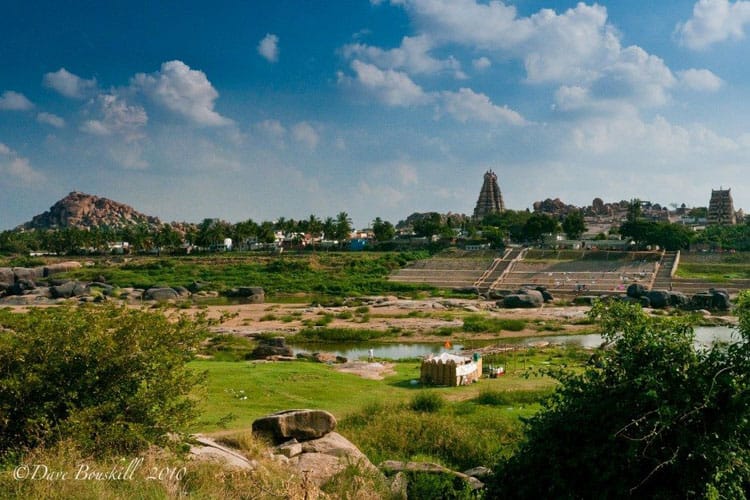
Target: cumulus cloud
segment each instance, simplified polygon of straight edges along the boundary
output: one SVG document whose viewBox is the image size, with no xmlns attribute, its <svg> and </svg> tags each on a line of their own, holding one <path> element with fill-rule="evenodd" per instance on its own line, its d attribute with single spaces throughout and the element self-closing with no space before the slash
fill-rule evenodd
<svg viewBox="0 0 750 500">
<path fill-rule="evenodd" d="M 678 72 L 677 74 L 682 85 L 692 90 L 714 92 L 720 89 L 723 85 L 723 80 L 709 70 L 703 69 L 689 69 L 687 70 Z"/>
<path fill-rule="evenodd" d="M 44 85 L 55 90 L 63 96 L 76 99 L 84 99 L 90 96 L 97 88 L 97 83 L 95 79 L 84 79 L 68 71 L 64 68 L 61 68 L 55 72 L 46 73 L 43 78 Z"/>
<path fill-rule="evenodd" d="M 81 126 L 81 130 L 90 134 L 103 136 L 115 134 L 122 134 L 126 140 L 131 142 L 142 137 L 141 129 L 148 123 L 148 117 L 146 111 L 141 106 L 128 104 L 123 98 L 113 94 L 102 94 L 97 97 L 96 104 L 100 118 L 85 121 Z"/>
<path fill-rule="evenodd" d="M 31 185 L 43 181 L 46 177 L 32 167 L 29 160 L 20 156 L 6 145 L 0 142 L 0 180 L 10 180 L 25 185 Z"/>
<path fill-rule="evenodd" d="M 279 40 L 278 36 L 271 34 L 267 34 L 259 43 L 257 47 L 258 53 L 269 62 L 274 63 L 278 61 L 279 53 L 278 44 Z"/>
<path fill-rule="evenodd" d="M 303 144 L 312 150 L 316 148 L 319 142 L 320 138 L 318 133 L 313 126 L 306 122 L 301 122 L 296 124 L 292 128 L 292 135 L 295 140 L 300 143 Z"/>
<path fill-rule="evenodd" d="M 215 102 L 219 95 L 206 76 L 204 72 L 192 69 L 182 61 L 174 60 L 162 64 L 160 71 L 149 74 L 140 73 L 135 75 L 131 82 L 133 87 L 142 91 L 155 102 L 176 113 L 188 118 L 198 125 L 207 126 L 219 126 L 231 124 L 231 120 L 221 115 L 214 110 Z"/>
<path fill-rule="evenodd" d="M 363 88 L 372 93 L 380 100 L 389 106 L 404 107 L 425 104 L 431 101 L 431 97 L 405 73 L 393 70 L 383 70 L 374 65 L 357 60 L 351 62 L 351 67 L 355 74 L 355 81 Z"/>
<path fill-rule="evenodd" d="M 742 40 L 745 36 L 745 27 L 750 21 L 750 1 L 740 0 L 733 2 L 726 0 L 700 0 L 694 5 L 692 17 L 688 21 L 677 24 L 676 31 L 680 43 L 690 49 L 697 50 L 705 49 L 714 44 L 730 40 Z"/>
<path fill-rule="evenodd" d="M 271 138 L 278 140 L 282 139 L 286 134 L 286 128 L 282 125 L 280 121 L 273 119 L 269 119 L 261 122 L 255 126 L 265 135 Z"/>
<path fill-rule="evenodd" d="M 45 112 L 38 113 L 36 118 L 38 122 L 52 126 L 56 128 L 63 128 L 65 125 L 65 121 L 63 118 L 51 113 Z"/>
<path fill-rule="evenodd" d="M 382 69 L 388 69 L 403 70 L 410 74 L 432 74 L 444 71 L 452 71 L 457 77 L 461 78 L 465 76 L 461 71 L 460 63 L 453 57 L 441 60 L 432 57 L 429 53 L 433 46 L 432 40 L 426 34 L 414 37 L 404 37 L 399 47 L 392 49 L 384 49 L 364 44 L 348 44 L 342 50 L 344 57 L 348 59 L 354 59 L 373 64 Z"/>
<path fill-rule="evenodd" d="M 4 92 L 0 97 L 0 110 L 21 111 L 28 110 L 34 107 L 33 103 L 22 94 L 17 92 L 8 90 Z"/>
<path fill-rule="evenodd" d="M 491 60 L 486 57 L 482 56 L 482 57 L 472 60 L 472 64 L 475 69 L 480 71 L 488 69 L 491 65 Z"/>
<path fill-rule="evenodd" d="M 429 37 L 434 47 L 464 46 L 474 50 L 482 50 L 487 55 L 472 62 L 476 69 L 488 68 L 492 59 L 502 60 L 515 59 L 522 61 L 525 70 L 527 83 L 558 85 L 560 95 L 572 89 L 576 91 L 577 109 L 618 109 L 629 106 L 644 107 L 660 106 L 669 102 L 669 93 L 678 81 L 661 58 L 648 53 L 639 46 L 622 46 L 618 31 L 609 23 L 606 7 L 597 4 L 587 5 L 581 2 L 574 7 L 558 13 L 551 9 L 542 9 L 528 16 L 520 16 L 515 7 L 501 0 L 495 0 L 487 3 L 476 0 L 390 0 L 392 4 L 403 6 L 414 22 L 421 35 Z M 558 109 L 571 108 L 572 102 L 557 102 Z"/>
<path fill-rule="evenodd" d="M 488 96 L 474 91 L 468 88 L 462 88 L 457 92 L 442 92 L 442 109 L 460 122 L 464 123 L 468 121 L 476 121 L 494 124 L 503 124 L 522 125 L 526 122 L 521 115 L 506 106 L 499 106 L 492 103 Z"/>
</svg>

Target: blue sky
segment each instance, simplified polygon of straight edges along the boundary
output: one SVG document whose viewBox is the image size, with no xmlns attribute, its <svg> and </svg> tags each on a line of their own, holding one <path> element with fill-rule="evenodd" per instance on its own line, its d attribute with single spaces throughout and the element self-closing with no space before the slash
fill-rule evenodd
<svg viewBox="0 0 750 500">
<path fill-rule="evenodd" d="M 166 220 L 195 221 L 214 216 L 232 221 L 333 216 L 345 210 L 361 228 L 377 216 L 396 222 L 414 211 L 471 213 L 486 169 L 497 172 L 507 207 L 524 210 L 536 200 L 559 197 L 566 202 L 584 206 L 597 196 L 609 202 L 637 197 L 666 205 L 706 206 L 712 188 L 731 187 L 736 207 L 750 208 L 750 177 L 745 174 L 750 154 L 750 77 L 747 64 L 750 0 L 644 1 L 581 3 L 567 1 L 395 0 L 204 2 L 185 0 L 178 2 L 6 2 L 0 21 L 0 230 L 21 224 L 73 190 L 109 197 Z"/>
</svg>

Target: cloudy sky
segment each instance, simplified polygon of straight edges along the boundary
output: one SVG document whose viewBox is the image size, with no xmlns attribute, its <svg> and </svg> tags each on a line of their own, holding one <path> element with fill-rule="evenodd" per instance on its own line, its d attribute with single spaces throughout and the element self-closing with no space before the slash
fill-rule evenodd
<svg viewBox="0 0 750 500">
<path fill-rule="evenodd" d="M 731 187 L 736 207 L 750 208 L 750 64 L 750 0 L 640 0 L 591 2 L 522 0 L 289 0 L 148 2 L 150 1 L 7 2 L 0 17 L 0 230 L 19 225 L 74 190 L 106 196 L 168 221 L 220 217 L 230 221 L 332 216 L 346 210 L 360 228 L 377 216 L 396 222 L 414 211 L 472 212 L 485 170 L 495 170 L 508 208 L 522 209 L 547 196 L 583 206 L 598 196 L 609 202 L 636 197 L 667 205 L 707 206 L 711 188 Z"/>
</svg>

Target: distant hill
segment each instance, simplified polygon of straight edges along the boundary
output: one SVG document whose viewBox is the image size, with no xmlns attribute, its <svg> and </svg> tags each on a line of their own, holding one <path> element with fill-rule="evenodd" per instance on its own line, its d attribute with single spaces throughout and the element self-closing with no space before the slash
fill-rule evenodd
<svg viewBox="0 0 750 500">
<path fill-rule="evenodd" d="M 96 227 L 105 225 L 114 228 L 119 228 L 132 225 L 145 224 L 152 226 L 161 225 L 161 221 L 156 217 L 143 214 L 137 211 L 128 205 L 105 198 L 78 192 L 71 192 L 69 195 L 55 203 L 49 210 L 39 215 L 34 216 L 32 220 L 18 227 L 25 229 L 58 229 L 71 227 L 84 228 Z"/>
</svg>

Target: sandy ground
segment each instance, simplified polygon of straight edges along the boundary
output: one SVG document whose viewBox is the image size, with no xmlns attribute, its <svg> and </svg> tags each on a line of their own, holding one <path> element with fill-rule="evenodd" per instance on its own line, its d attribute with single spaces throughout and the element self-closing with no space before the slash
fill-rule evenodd
<svg viewBox="0 0 750 500">
<path fill-rule="evenodd" d="M 295 334 L 305 327 L 304 321 L 319 321 L 326 313 L 334 316 L 328 327 L 383 330 L 396 329 L 401 332 L 401 336 L 385 338 L 381 341 L 410 342 L 441 342 L 447 340 L 445 335 L 434 335 L 437 329 L 445 327 L 460 328 L 463 323 L 462 317 L 469 313 L 485 312 L 493 317 L 528 320 L 530 328 L 520 331 L 507 331 L 488 333 L 471 333 L 471 338 L 479 340 L 531 336 L 550 334 L 540 322 L 564 326 L 564 330 L 555 333 L 575 334 L 591 328 L 590 325 L 577 325 L 571 323 L 584 319 L 589 307 L 585 306 L 556 307 L 547 305 L 538 309 L 499 309 L 491 302 L 472 300 L 440 299 L 408 300 L 389 298 L 368 306 L 367 321 L 362 322 L 362 314 L 357 314 L 355 306 L 325 307 L 296 304 L 250 304 L 226 306 L 213 306 L 202 310 L 214 319 L 224 314 L 230 317 L 213 329 L 218 332 L 249 336 L 272 333 L 283 336 Z M 351 313 L 353 317 L 345 319 L 337 318 L 342 313 Z M 453 336 L 466 336 L 464 332 L 455 332 Z M 186 312 L 197 312 L 201 310 L 196 308 Z"/>
</svg>

